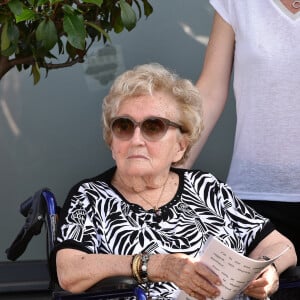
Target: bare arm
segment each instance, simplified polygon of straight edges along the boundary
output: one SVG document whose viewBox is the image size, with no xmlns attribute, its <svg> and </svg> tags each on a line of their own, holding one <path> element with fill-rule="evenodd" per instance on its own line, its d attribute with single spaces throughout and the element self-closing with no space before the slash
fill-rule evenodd
<svg viewBox="0 0 300 300">
<path fill-rule="evenodd" d="M 62 288 L 73 293 L 81 292 L 87 290 L 98 282 L 105 278 L 115 276 L 131 276 L 131 267 L 130 267 L 132 256 L 126 256 L 106 254 L 90 254 L 74 249 L 62 249 L 57 252 L 56 259 L 57 274 L 59 283 Z"/>
<path fill-rule="evenodd" d="M 256 248 L 251 252 L 249 256 L 256 259 L 261 257 L 266 256 L 271 258 L 276 256 L 282 251 L 289 246 L 289 250 L 276 260 L 275 263 L 278 273 L 280 274 L 289 267 L 296 265 L 297 259 L 294 247 L 291 241 L 279 232 L 274 230 L 260 242 Z"/>
<path fill-rule="evenodd" d="M 105 278 L 115 276 L 132 276 L 131 263 L 133 257 L 129 255 L 95 254 L 88 254 L 84 252 L 72 249 L 62 249 L 57 252 L 56 262 L 57 268 L 57 273 L 60 286 L 64 289 L 74 293 L 78 293 L 86 290 Z M 161 254 L 151 255 L 148 264 L 148 277 L 152 282 L 163 281 L 174 282 L 180 289 L 184 290 L 188 293 L 192 293 L 199 298 L 203 296 L 208 297 L 215 297 L 219 292 L 217 287 L 220 283 L 219 278 L 210 270 L 196 260 L 184 254 Z"/>
<path fill-rule="evenodd" d="M 198 142 L 193 147 L 187 160 L 182 167 L 189 168 L 192 166 L 203 147 L 209 135 L 213 129 L 223 110 L 227 99 L 232 67 L 234 51 L 234 43 L 235 36 L 232 27 L 226 22 L 222 18 L 218 13 L 215 13 L 214 20 L 206 53 L 203 68 L 199 78 L 196 84 L 202 94 L 204 117 L 204 129 Z"/>
<path fill-rule="evenodd" d="M 263 239 L 253 251 L 250 255 L 250 257 L 257 259 L 263 256 L 266 256 L 271 258 L 277 256 L 280 252 L 289 247 L 289 250 L 280 257 L 275 261 L 275 267 L 271 265 L 264 269 L 260 275 L 245 289 L 244 293 L 256 299 L 265 299 L 269 296 L 273 294 L 278 289 L 279 283 L 279 276 L 283 271 L 292 266 L 296 265 L 297 258 L 293 244 L 285 237 L 277 231 L 273 231 L 273 232 Z"/>
<path fill-rule="evenodd" d="M 128 255 L 96 254 L 88 254 L 79 250 L 69 249 L 63 249 L 58 251 L 56 259 L 57 273 L 60 286 L 64 289 L 76 293 L 81 292 L 86 290 L 105 278 L 115 276 L 132 276 L 131 264 L 132 256 Z M 206 297 L 214 297 L 218 295 L 218 286 L 220 282 L 219 278 L 210 270 L 204 265 L 197 260 L 186 255 L 178 253 L 179 254 L 161 254 L 151 255 L 148 265 L 148 276 L 151 281 L 166 281 L 175 283 L 181 289 L 187 292 L 188 294 L 193 293 L 197 298 Z M 263 240 L 259 244 L 249 257 L 258 258 L 263 255 L 271 257 L 276 255 L 289 245 L 290 250 L 276 261 L 276 266 L 280 274 L 283 271 L 288 267 L 296 264 L 296 257 L 294 248 L 291 242 L 275 230 Z M 278 276 L 273 267 L 269 267 L 261 277 L 253 282 L 251 286 L 246 290 L 247 294 L 251 296 L 262 295 L 256 299 L 264 299 L 266 295 L 274 292 L 278 286 Z"/>
</svg>

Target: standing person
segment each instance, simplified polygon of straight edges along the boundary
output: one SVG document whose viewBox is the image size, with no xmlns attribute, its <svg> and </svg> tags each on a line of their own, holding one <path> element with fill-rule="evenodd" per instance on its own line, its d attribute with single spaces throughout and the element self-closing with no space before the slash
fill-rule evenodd
<svg viewBox="0 0 300 300">
<path fill-rule="evenodd" d="M 83 180 L 71 189 L 61 213 L 56 247 L 52 257 L 56 259 L 57 274 L 61 287 L 74 293 L 86 290 L 104 278 L 115 276 L 133 276 L 143 288 L 148 289 L 151 299 L 174 299 L 180 289 L 198 299 L 215 298 L 219 293 L 220 279 L 207 267 L 198 258 L 208 238 L 214 236 L 241 254 L 258 259 L 266 256 L 273 257 L 289 245 L 289 250 L 276 260 L 274 265 L 270 265 L 244 290 L 242 296 L 234 299 L 249 299 L 249 296 L 262 300 L 276 291 L 278 287 L 278 277 L 281 272 L 296 263 L 296 256 L 292 243 L 274 228 L 270 220 L 260 215 L 237 198 L 229 187 L 215 178 L 212 174 L 194 170 L 186 170 L 172 167 L 185 160 L 192 144 L 197 141 L 202 130 L 202 109 L 199 104 L 200 94 L 198 90 L 190 81 L 182 79 L 157 64 L 146 64 L 128 71 L 118 77 L 103 102 L 103 126 L 104 138 L 112 153 L 116 166 L 93 178 Z"/>
<path fill-rule="evenodd" d="M 284 0 L 210 0 L 211 5 L 215 8 L 215 16 L 202 72 L 197 83 L 203 97 L 204 115 L 204 130 L 200 139 L 192 151 L 184 167 L 191 167 L 206 141 L 222 112 L 228 95 L 231 74 L 234 74 L 233 83 L 236 105 L 237 120 L 233 155 L 227 181 L 240 198 L 264 215 L 271 219 L 279 231 L 291 239 L 295 245 L 298 257 L 300 254 L 300 139 L 300 1 Z"/>
</svg>

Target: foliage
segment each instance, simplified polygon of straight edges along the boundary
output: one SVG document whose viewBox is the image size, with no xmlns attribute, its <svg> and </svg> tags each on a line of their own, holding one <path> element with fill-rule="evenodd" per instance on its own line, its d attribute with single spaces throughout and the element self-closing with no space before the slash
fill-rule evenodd
<svg viewBox="0 0 300 300">
<path fill-rule="evenodd" d="M 31 67 L 31 71 L 35 84 L 39 81 L 41 68 L 45 68 L 47 72 L 51 69 L 67 67 L 83 61 L 88 50 L 94 42 L 104 42 L 110 41 L 109 32 L 121 33 L 125 29 L 129 31 L 135 27 L 138 21 L 144 14 L 147 18 L 152 12 L 152 7 L 148 0 L 0 0 L 0 80 L 11 68 L 16 67 L 20 71 Z M 66 55 L 67 59 L 62 63 L 52 63 L 57 57 L 52 53 L 54 49 L 58 55 Z"/>
</svg>

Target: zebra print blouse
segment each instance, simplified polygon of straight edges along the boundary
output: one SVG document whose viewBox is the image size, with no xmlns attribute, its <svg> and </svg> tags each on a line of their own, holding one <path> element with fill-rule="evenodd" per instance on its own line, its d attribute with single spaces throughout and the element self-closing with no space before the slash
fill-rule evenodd
<svg viewBox="0 0 300 300">
<path fill-rule="evenodd" d="M 63 208 L 61 215 L 57 243 L 57 249 L 66 248 L 73 248 L 90 253 L 108 253 L 124 255 L 146 252 L 153 254 L 158 253 L 183 253 L 196 257 L 200 252 L 209 236 L 212 234 L 237 251 L 246 255 L 269 233 L 274 229 L 269 220 L 263 217 L 237 199 L 229 187 L 215 178 L 212 174 L 194 170 L 170 169 L 179 175 L 179 187 L 175 196 L 169 203 L 161 207 L 162 215 L 158 217 L 153 210 L 146 211 L 138 205 L 129 203 L 110 183 L 116 168 L 112 168 L 99 176 L 82 181 L 71 189 Z M 149 284 L 149 289 L 153 298 L 166 299 L 174 298 L 178 289 L 174 284 L 163 282 Z"/>
</svg>

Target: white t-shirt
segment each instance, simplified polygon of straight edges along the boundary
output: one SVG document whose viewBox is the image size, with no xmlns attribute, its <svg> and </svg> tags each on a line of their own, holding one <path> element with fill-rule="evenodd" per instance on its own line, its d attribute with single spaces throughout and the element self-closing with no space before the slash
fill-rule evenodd
<svg viewBox="0 0 300 300">
<path fill-rule="evenodd" d="M 234 90 L 236 99 L 237 121 L 233 156 L 228 177 L 228 182 L 238 196 L 243 199 L 300 202 L 300 13 L 293 15 L 281 4 L 280 0 L 210 0 L 211 4 L 223 18 L 227 22 L 232 26 L 235 33 L 236 43 L 234 62 Z"/>
</svg>

